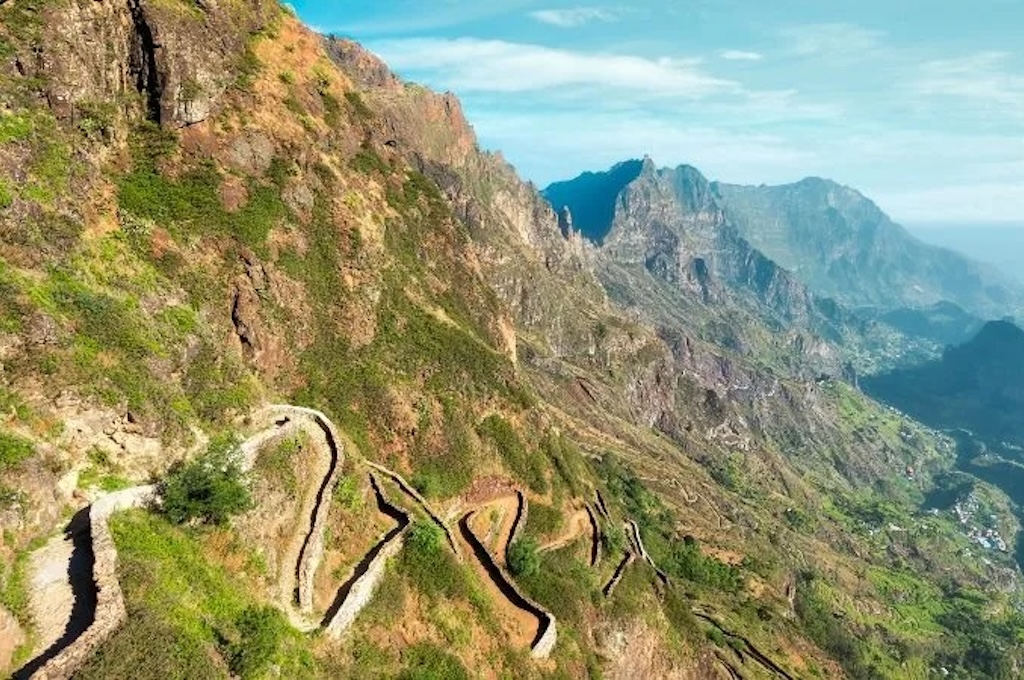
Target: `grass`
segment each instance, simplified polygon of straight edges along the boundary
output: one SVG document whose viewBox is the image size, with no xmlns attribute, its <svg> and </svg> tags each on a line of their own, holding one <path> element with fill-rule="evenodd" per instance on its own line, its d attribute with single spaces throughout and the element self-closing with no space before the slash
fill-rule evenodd
<svg viewBox="0 0 1024 680">
<path fill-rule="evenodd" d="M 398 674 L 398 680 L 468 680 L 470 676 L 466 669 L 457 658 L 433 643 L 425 642 L 414 645 L 402 653 L 402 660 L 406 668 Z"/>
<path fill-rule="evenodd" d="M 258 454 L 255 467 L 267 480 L 292 495 L 297 493 L 299 486 L 294 464 L 296 455 L 303 449 L 305 436 L 286 439 L 273 447 L 264 447 Z"/>
<path fill-rule="evenodd" d="M 203 548 L 200 534 L 173 527 L 161 518 L 139 510 L 117 514 L 110 523 L 119 552 L 119 573 L 129 613 L 128 622 L 104 645 L 76 678 L 130 677 L 135 678 L 227 678 L 227 667 L 244 677 L 257 677 L 271 665 L 279 667 L 282 678 L 314 678 L 322 675 L 302 636 L 285 625 L 280 614 L 254 599 L 244 581 L 209 559 Z"/>
<path fill-rule="evenodd" d="M 481 437 L 489 440 L 509 470 L 525 482 L 530 489 L 541 494 L 546 493 L 548 488 L 543 457 L 529 452 L 510 423 L 496 413 L 485 418 L 476 428 Z"/>
<path fill-rule="evenodd" d="M 33 456 L 35 452 L 34 444 L 29 440 L 19 435 L 5 431 L 0 428 L 0 472 L 6 471 L 18 465 Z"/>
</svg>

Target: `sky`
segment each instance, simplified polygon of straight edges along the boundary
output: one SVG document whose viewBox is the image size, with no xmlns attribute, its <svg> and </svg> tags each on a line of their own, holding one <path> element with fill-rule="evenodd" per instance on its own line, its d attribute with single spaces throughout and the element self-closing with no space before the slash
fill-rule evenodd
<svg viewBox="0 0 1024 680">
<path fill-rule="evenodd" d="M 1024 0 L 730 0 L 653 0 L 561 2 L 554 0 L 295 0 L 292 5 L 306 23 L 322 32 L 353 38 L 380 56 L 403 78 L 458 95 L 484 149 L 500 150 L 522 175 L 540 186 L 648 154 L 661 166 L 692 164 L 713 180 L 748 184 L 781 184 L 816 174 L 859 189 L 900 222 L 919 225 L 976 224 L 1024 227 Z"/>
</svg>

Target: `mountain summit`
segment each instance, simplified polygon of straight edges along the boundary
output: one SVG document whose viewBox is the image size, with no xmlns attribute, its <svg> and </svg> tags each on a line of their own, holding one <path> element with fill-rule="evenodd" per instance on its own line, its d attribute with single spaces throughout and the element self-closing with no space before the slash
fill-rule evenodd
<svg viewBox="0 0 1024 680">
<path fill-rule="evenodd" d="M 925 308 L 944 301 L 953 303 L 979 318 L 997 318 L 1024 310 L 1024 289 L 995 271 L 952 251 L 922 243 L 890 219 L 874 203 L 855 190 L 822 178 L 807 178 L 796 183 L 779 186 L 745 186 L 706 181 L 689 165 L 675 169 L 675 186 L 685 209 L 694 208 L 699 202 L 704 215 L 715 214 L 720 225 L 736 230 L 752 247 L 788 271 L 818 296 L 834 299 L 852 309 L 865 308 L 877 315 L 895 310 Z M 542 192 L 555 208 L 568 207 L 584 236 L 603 245 L 631 184 L 639 179 L 644 164 L 640 161 L 626 161 L 603 173 L 586 173 L 572 180 L 552 184 Z"/>
</svg>

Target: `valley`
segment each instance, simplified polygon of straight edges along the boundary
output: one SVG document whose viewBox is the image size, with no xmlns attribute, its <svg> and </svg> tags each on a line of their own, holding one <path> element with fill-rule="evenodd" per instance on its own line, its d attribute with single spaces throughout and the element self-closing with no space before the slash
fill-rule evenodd
<svg viewBox="0 0 1024 680">
<path fill-rule="evenodd" d="M 1023 669 L 1021 553 L 1021 330 L 1008 320 L 1024 299 L 1020 286 L 966 258 L 919 243 L 855 190 L 818 178 L 777 187 L 725 185 L 688 166 L 661 168 L 648 156 L 539 190 L 479 142 L 458 98 L 403 80 L 358 42 L 315 32 L 276 0 L 189 3 L 176 0 L 12 0 L 0 3 L 0 530 L 0 671 L 17 678 L 843 678 L 1014 678 Z"/>
</svg>

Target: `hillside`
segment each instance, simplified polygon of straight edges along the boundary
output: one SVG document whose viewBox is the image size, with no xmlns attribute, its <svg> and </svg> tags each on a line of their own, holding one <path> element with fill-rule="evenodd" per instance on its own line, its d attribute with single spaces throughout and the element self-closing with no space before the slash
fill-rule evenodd
<svg viewBox="0 0 1024 680">
<path fill-rule="evenodd" d="M 880 406 L 848 384 L 832 343 L 852 326 L 734 232 L 709 205 L 709 184 L 694 171 L 662 172 L 644 164 L 625 202 L 631 208 L 596 249 L 497 154 L 482 151 L 456 97 L 403 82 L 355 42 L 316 35 L 274 0 L 9 0 L 0 6 L 0 669 L 17 677 L 780 678 L 930 677 L 942 667 L 962 678 L 1017 677 L 1024 659 L 1015 627 L 1019 569 L 1007 551 L 971 552 L 974 540 L 952 513 L 930 514 L 926 501 L 956 463 L 949 439 Z M 1020 527 L 1004 494 L 981 482 L 951 492 L 1012 541 Z M 655 234 L 637 222 L 683 204 L 691 211 Z M 706 277 L 689 247 L 720 249 Z"/>
<path fill-rule="evenodd" d="M 892 404 L 924 423 L 936 428 L 969 430 L 978 438 L 994 444 L 1005 442 L 1024 447 L 1024 331 L 1010 322 L 999 321 L 986 324 L 969 342 L 948 349 L 940 360 L 909 369 L 875 377 L 864 382 L 866 390 L 881 400 Z"/>
</svg>

